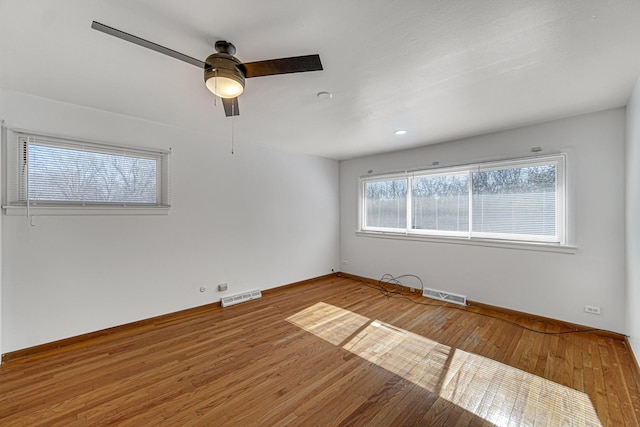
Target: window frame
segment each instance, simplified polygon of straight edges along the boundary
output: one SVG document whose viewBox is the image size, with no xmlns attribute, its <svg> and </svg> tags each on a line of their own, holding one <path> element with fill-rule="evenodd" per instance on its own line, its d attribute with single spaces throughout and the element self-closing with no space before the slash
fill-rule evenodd
<svg viewBox="0 0 640 427">
<path fill-rule="evenodd" d="M 39 134 L 27 131 L 7 129 L 5 156 L 6 181 L 3 207 L 7 215 L 134 215 L 138 214 L 153 215 L 167 215 L 170 208 L 170 158 L 171 150 L 130 146 Z M 145 202 L 62 200 L 31 200 L 28 195 L 29 187 L 28 145 L 43 146 L 85 152 L 89 152 L 150 160 L 154 160 L 156 164 L 155 184 L 156 188 L 156 201 L 152 203 Z"/>
<path fill-rule="evenodd" d="M 566 234 L 565 230 L 566 220 L 566 184 L 565 170 L 566 166 L 565 156 L 548 156 L 544 158 L 528 159 L 519 159 L 499 162 L 495 162 L 479 165 L 476 172 L 488 171 L 519 167 L 533 167 L 554 164 L 556 168 L 556 178 L 555 187 L 556 204 L 555 226 L 556 234 L 552 236 L 539 235 L 534 238 L 533 235 L 525 235 L 533 238 L 527 239 L 518 238 L 523 234 L 503 233 L 479 232 L 471 230 L 470 233 L 472 238 L 501 240 L 509 240 L 539 243 L 548 243 L 562 245 L 566 243 Z M 471 192 L 471 199 L 473 196 L 473 192 Z"/>
<path fill-rule="evenodd" d="M 567 153 L 559 153 L 549 155 L 501 160 L 446 167 L 441 167 L 383 174 L 360 176 L 358 187 L 358 235 L 440 241 L 460 242 L 480 244 L 489 244 L 493 246 L 514 246 L 524 245 L 561 247 L 572 248 L 567 242 L 568 228 L 567 220 L 568 214 L 567 203 L 568 199 L 567 188 Z M 478 232 L 473 230 L 473 172 L 539 166 L 554 164 L 556 169 L 555 193 L 556 197 L 555 236 L 502 233 L 492 232 Z M 412 221 L 413 195 L 413 182 L 414 178 L 460 174 L 462 172 L 468 173 L 469 230 L 460 232 L 444 230 L 414 229 Z M 365 189 L 368 182 L 403 178 L 407 179 L 407 221 L 405 229 L 389 228 L 382 229 L 367 226 Z"/>
<path fill-rule="evenodd" d="M 407 177 L 403 174 L 387 174 L 389 175 L 379 176 L 380 179 L 374 179 L 368 180 L 365 182 L 372 182 L 389 181 L 405 179 Z M 375 231 L 380 232 L 397 232 L 398 228 L 367 226 L 367 230 Z M 362 197 L 365 198 L 366 192 L 365 184 L 361 185 Z M 362 217 L 362 224 L 366 224 L 366 206 Z M 408 194 L 410 191 L 410 182 L 411 181 L 407 180 L 407 201 L 409 197 Z M 408 210 L 405 215 L 409 215 Z M 407 221 L 406 224 L 410 224 Z"/>
<path fill-rule="evenodd" d="M 471 185 L 471 176 L 466 167 L 445 167 L 426 170 L 421 170 L 410 173 L 411 177 L 410 181 L 411 185 L 411 201 L 408 203 L 413 213 L 413 180 L 417 178 L 428 177 L 434 177 L 452 175 L 460 175 L 464 172 L 466 172 L 468 176 L 468 190 Z M 411 227 L 407 226 L 408 234 L 412 234 L 428 236 L 453 237 L 459 238 L 468 236 L 469 232 L 445 230 L 425 229 L 419 229 L 413 228 L 413 221 L 407 222 Z M 471 208 L 469 205 L 469 215 L 471 215 Z M 469 204 L 469 198 L 467 202 Z"/>
</svg>

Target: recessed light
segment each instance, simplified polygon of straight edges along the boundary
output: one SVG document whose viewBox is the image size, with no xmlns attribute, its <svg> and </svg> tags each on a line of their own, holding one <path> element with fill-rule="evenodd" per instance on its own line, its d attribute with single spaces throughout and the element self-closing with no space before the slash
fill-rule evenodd
<svg viewBox="0 0 640 427">
<path fill-rule="evenodd" d="M 320 91 L 322 92 L 318 92 L 317 95 L 318 98 L 323 100 L 330 99 L 333 97 L 333 94 L 329 92 L 325 91 Z"/>
<path fill-rule="evenodd" d="M 403 135 L 407 133 L 407 131 L 405 130 L 397 130 L 393 133 L 396 135 Z"/>
</svg>

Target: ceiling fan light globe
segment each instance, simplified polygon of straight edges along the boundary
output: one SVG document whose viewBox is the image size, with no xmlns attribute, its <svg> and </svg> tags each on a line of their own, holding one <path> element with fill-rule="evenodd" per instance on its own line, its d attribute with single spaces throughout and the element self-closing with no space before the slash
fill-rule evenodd
<svg viewBox="0 0 640 427">
<path fill-rule="evenodd" d="M 243 85 L 239 82 L 231 78 L 222 76 L 218 76 L 207 79 L 206 84 L 207 87 L 212 93 L 221 98 L 234 98 L 242 94 L 244 89 Z"/>
</svg>

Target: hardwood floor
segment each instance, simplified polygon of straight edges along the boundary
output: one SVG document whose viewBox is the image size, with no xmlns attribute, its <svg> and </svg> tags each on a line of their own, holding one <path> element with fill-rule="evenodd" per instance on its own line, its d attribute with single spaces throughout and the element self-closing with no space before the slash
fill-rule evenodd
<svg viewBox="0 0 640 427">
<path fill-rule="evenodd" d="M 639 373 L 625 342 L 588 333 L 544 335 L 472 311 L 496 315 L 542 331 L 563 332 L 563 327 L 477 308 L 466 309 L 411 295 L 412 300 L 434 304 L 420 305 L 403 298 L 387 298 L 376 289 L 350 278 L 331 277 L 310 283 L 265 292 L 263 299 L 159 322 L 96 338 L 89 342 L 10 362 L 0 367 L 0 426 L 106 425 L 141 426 L 152 425 L 260 425 L 394 425 L 455 426 L 520 425 L 640 426 Z"/>
</svg>

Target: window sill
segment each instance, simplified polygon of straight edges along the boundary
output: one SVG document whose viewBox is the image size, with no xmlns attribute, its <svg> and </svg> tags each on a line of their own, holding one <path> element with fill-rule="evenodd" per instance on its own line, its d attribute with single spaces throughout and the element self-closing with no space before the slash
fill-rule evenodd
<svg viewBox="0 0 640 427">
<path fill-rule="evenodd" d="M 564 245 L 548 243 L 528 242 L 499 240 L 455 237 L 423 236 L 425 235 L 410 235 L 401 233 L 366 231 L 356 231 L 356 235 L 362 237 L 368 237 L 398 240 L 419 241 L 435 243 L 460 244 L 466 245 L 492 247 L 509 249 L 537 251 L 571 254 L 577 253 L 577 246 Z"/>
<path fill-rule="evenodd" d="M 108 206 L 90 205 L 88 206 L 50 206 L 30 207 L 28 212 L 30 216 L 70 216 L 74 215 L 78 216 L 83 215 L 168 215 L 170 206 Z M 24 206 L 2 206 L 7 216 L 27 216 L 27 208 Z"/>
</svg>

